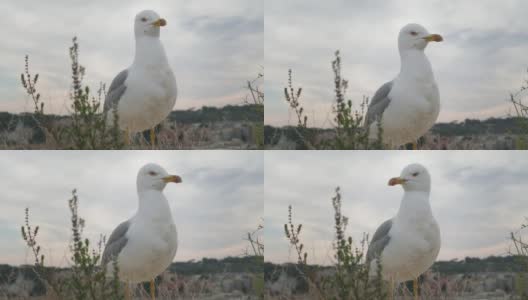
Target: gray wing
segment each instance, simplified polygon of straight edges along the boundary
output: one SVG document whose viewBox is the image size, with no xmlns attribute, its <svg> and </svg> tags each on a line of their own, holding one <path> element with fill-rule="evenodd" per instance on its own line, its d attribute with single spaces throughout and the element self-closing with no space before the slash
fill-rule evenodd
<svg viewBox="0 0 528 300">
<path fill-rule="evenodd" d="M 372 239 L 368 248 L 367 255 L 367 262 L 380 256 L 384 248 L 386 247 L 390 240 L 390 236 L 388 234 L 392 226 L 393 221 L 391 218 L 380 225 L 376 231 Z"/>
<path fill-rule="evenodd" d="M 102 264 L 104 265 L 118 256 L 121 251 L 127 243 L 128 239 L 126 236 L 126 234 L 130 226 L 130 221 L 125 221 L 118 226 L 112 233 L 106 244 L 106 246 L 102 256 Z"/>
<path fill-rule="evenodd" d="M 393 80 L 384 84 L 378 89 L 374 95 L 371 100 L 367 111 L 366 118 L 365 122 L 366 126 L 370 126 L 374 121 L 380 120 L 383 113 L 388 106 L 391 100 L 388 96 L 391 90 L 393 84 Z"/>
<path fill-rule="evenodd" d="M 104 112 L 108 112 L 112 108 L 116 107 L 119 101 L 124 93 L 126 89 L 125 82 L 128 76 L 128 70 L 123 70 L 114 78 L 107 93 L 105 100 L 104 107 Z"/>
</svg>

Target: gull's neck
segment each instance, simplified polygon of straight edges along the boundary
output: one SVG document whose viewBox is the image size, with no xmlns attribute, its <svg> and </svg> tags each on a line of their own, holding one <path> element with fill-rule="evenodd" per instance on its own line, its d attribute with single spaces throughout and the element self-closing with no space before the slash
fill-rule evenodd
<svg viewBox="0 0 528 300">
<path fill-rule="evenodd" d="M 171 211 L 169 204 L 162 191 L 150 189 L 138 189 L 139 202 L 138 209 L 136 214 L 136 218 L 145 219 L 149 220 L 154 221 L 158 220 L 162 222 L 167 222 L 167 220 L 172 220 L 172 216 Z"/>
<path fill-rule="evenodd" d="M 168 62 L 164 48 L 159 38 L 160 37 L 142 36 L 136 36 L 136 42 L 135 55 L 133 65 L 142 67 L 151 68 L 156 68 L 165 67 L 168 63 Z"/>
<path fill-rule="evenodd" d="M 429 192 L 423 191 L 406 191 L 401 202 L 399 210 L 397 214 L 397 218 L 403 222 L 412 224 L 421 223 L 425 221 L 430 220 L 433 216 L 431 208 L 429 201 Z"/>
<path fill-rule="evenodd" d="M 428 59 L 423 50 L 415 49 L 407 49 L 403 51 L 400 51 L 401 65 L 400 74 L 406 77 L 425 81 L 434 80 L 434 77 L 431 64 Z"/>
</svg>

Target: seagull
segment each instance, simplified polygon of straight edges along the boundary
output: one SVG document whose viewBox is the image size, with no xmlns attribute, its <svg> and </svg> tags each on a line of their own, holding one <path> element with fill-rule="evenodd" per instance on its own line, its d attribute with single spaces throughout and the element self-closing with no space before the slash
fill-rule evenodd
<svg viewBox="0 0 528 300">
<path fill-rule="evenodd" d="M 416 140 L 427 132 L 435 123 L 439 114 L 440 106 L 440 99 L 438 87 L 434 76 L 431 64 L 424 52 L 429 42 L 443 42 L 443 36 L 436 34 L 430 34 L 423 26 L 416 24 L 408 24 L 401 29 L 398 39 L 398 45 L 401 62 L 400 72 L 395 79 L 382 85 L 376 92 L 372 98 L 366 114 L 365 123 L 369 131 L 369 139 L 377 141 L 379 125 L 382 129 L 382 141 L 392 148 L 398 147 L 407 143 L 413 143 L 414 149 Z"/>
<path fill-rule="evenodd" d="M 162 43 L 160 39 L 160 28 L 167 24 L 166 20 L 160 17 L 155 11 L 146 10 L 136 14 L 134 27 L 136 47 L 135 56 L 132 65 L 118 74 L 113 80 L 109 88 L 104 105 L 104 110 L 109 124 L 113 124 L 115 113 L 118 117 L 118 126 L 126 132 L 126 139 L 128 144 L 129 134 L 139 132 L 150 129 L 150 143 L 154 146 L 155 138 L 153 128 L 164 120 L 171 112 L 176 102 L 177 94 L 176 80 L 170 66 Z"/>
<path fill-rule="evenodd" d="M 126 298 L 130 298 L 129 284 L 150 281 L 151 298 L 155 298 L 154 278 L 161 273 L 170 265 L 174 258 L 177 250 L 177 231 L 174 223 L 169 204 L 162 192 L 167 183 L 181 183 L 182 179 L 178 176 L 168 174 L 160 165 L 149 163 L 140 169 L 137 176 L 137 190 L 139 201 L 139 206 L 135 215 L 117 226 L 108 239 L 102 257 L 102 263 L 107 269 L 108 274 L 112 274 L 113 266 L 112 261 L 116 260 L 119 270 L 119 278 L 127 283 Z"/>
<path fill-rule="evenodd" d="M 433 215 L 429 200 L 431 178 L 427 169 L 419 164 L 411 164 L 402 170 L 400 177 L 390 179 L 389 186 L 402 185 L 404 193 L 399 210 L 396 216 L 386 221 L 379 226 L 374 235 L 367 251 L 367 263 L 370 263 L 370 274 L 376 274 L 379 259 L 382 269 L 382 277 L 391 282 L 391 295 L 394 282 L 398 283 L 413 280 L 415 297 L 418 297 L 418 287 L 417 278 L 432 266 L 438 255 L 441 243 L 440 229 Z"/>
</svg>

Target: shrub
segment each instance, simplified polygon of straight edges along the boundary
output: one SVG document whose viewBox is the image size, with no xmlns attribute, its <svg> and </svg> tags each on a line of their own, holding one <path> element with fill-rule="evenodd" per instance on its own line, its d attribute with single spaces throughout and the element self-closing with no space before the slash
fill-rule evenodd
<svg viewBox="0 0 528 300">
<path fill-rule="evenodd" d="M 522 236 L 523 231 L 528 228 L 528 224 L 523 224 L 518 231 L 510 233 L 510 237 L 512 241 L 514 250 L 511 254 L 515 255 L 519 265 L 522 266 L 522 271 L 517 274 L 516 281 L 516 292 L 519 296 L 521 300 L 528 300 L 528 279 L 526 275 L 528 272 L 528 244 L 526 240 Z"/>
<path fill-rule="evenodd" d="M 33 269 L 39 281 L 43 283 L 46 288 L 47 294 L 59 299 L 91 300 L 106 299 L 113 299 L 111 300 L 123 299 L 118 274 L 119 270 L 116 259 L 113 263 L 114 270 L 111 279 L 107 277 L 106 268 L 99 267 L 101 256 L 101 251 L 104 245 L 104 237 L 101 238 L 96 248 L 91 248 L 89 239 L 83 238 L 83 230 L 86 222 L 78 214 L 78 198 L 75 190 L 73 190 L 72 197 L 68 202 L 71 215 L 71 230 L 72 236 L 69 247 L 70 251 L 71 267 L 66 276 L 61 276 L 58 270 L 45 267 L 45 256 L 41 252 L 42 249 L 37 240 L 39 230 L 39 226 L 33 227 L 29 221 L 29 207 L 25 211 L 25 223 L 21 228 L 22 238 L 26 243 L 27 247 L 31 249 L 35 260 Z"/>
<path fill-rule="evenodd" d="M 259 73 L 256 79 L 251 81 L 247 81 L 247 86 L 248 94 L 245 100 L 245 104 L 251 104 L 256 105 L 257 112 L 264 116 L 264 92 L 261 90 L 259 82 L 264 78 L 264 73 Z M 263 149 L 264 145 L 264 122 L 259 122 L 252 125 L 252 132 L 255 138 L 255 143 L 258 149 Z"/>
<path fill-rule="evenodd" d="M 72 77 L 72 82 L 70 96 L 71 106 L 70 104 L 71 114 L 65 122 L 58 122 L 46 115 L 44 110 L 45 106 L 41 99 L 41 95 L 37 90 L 36 86 L 38 82 L 39 74 L 33 76 L 29 70 L 29 58 L 26 54 L 25 61 L 25 69 L 21 76 L 21 82 L 26 92 L 34 102 L 34 111 L 33 115 L 38 127 L 45 135 L 46 143 L 54 148 L 69 149 L 122 149 L 124 146 L 122 134 L 119 128 L 118 123 L 117 114 L 114 109 L 114 122 L 108 126 L 106 119 L 106 115 L 102 113 L 102 103 L 105 96 L 105 85 L 101 83 L 96 96 L 91 96 L 89 86 L 83 86 L 83 80 L 86 70 L 79 62 L 79 45 L 75 36 L 72 40 L 73 44 L 69 49 L 69 53 L 71 61 Z"/>
<path fill-rule="evenodd" d="M 292 77 L 292 70 L 288 70 L 288 85 L 284 89 L 285 99 L 291 110 L 295 113 L 297 120 L 297 125 L 295 131 L 301 142 L 300 149 L 348 149 L 352 150 L 357 149 L 383 149 L 384 145 L 382 141 L 382 128 L 379 124 L 377 138 L 374 142 L 369 140 L 369 128 L 365 124 L 365 117 L 368 107 L 369 99 L 365 96 L 357 109 L 354 109 L 352 100 L 346 98 L 346 93 L 348 86 L 348 81 L 341 76 L 341 57 L 339 51 L 335 51 L 335 58 L 332 62 L 332 68 L 334 75 L 334 91 L 335 97 L 332 109 L 334 115 L 332 127 L 332 138 L 326 138 L 318 137 L 318 132 L 308 129 L 308 118 L 304 113 L 304 108 L 301 104 L 300 100 L 302 92 L 302 88 L 294 88 Z"/>
<path fill-rule="evenodd" d="M 516 140 L 516 148 L 524 150 L 528 149 L 528 106 L 523 102 L 522 97 L 528 89 L 528 79 L 523 82 L 523 83 L 518 91 L 514 93 L 510 93 L 510 101 L 512 104 L 515 111 L 516 116 L 518 120 L 518 125 L 520 128 L 522 133 L 520 137 Z"/>
<path fill-rule="evenodd" d="M 303 280 L 311 294 L 318 299 L 329 299 L 378 300 L 387 298 L 381 271 L 382 271 L 381 263 L 378 261 L 376 273 L 373 277 L 370 273 L 370 266 L 366 261 L 365 248 L 368 243 L 368 238 L 365 234 L 359 245 L 356 246 L 352 238 L 345 233 L 348 222 L 348 219 L 341 213 L 342 199 L 340 189 L 338 186 L 335 190 L 335 195 L 332 199 L 332 204 L 334 211 L 334 226 L 335 238 L 333 243 L 334 259 L 333 267 L 334 271 L 331 275 L 325 275 L 317 274 L 317 269 L 309 268 L 308 263 L 308 256 L 300 237 L 302 230 L 302 224 L 294 224 L 292 216 L 292 209 L 291 204 L 288 209 L 288 223 L 284 224 L 285 235 L 291 245 L 294 249 L 297 255 L 297 268 L 299 272 L 301 281 Z"/>
</svg>

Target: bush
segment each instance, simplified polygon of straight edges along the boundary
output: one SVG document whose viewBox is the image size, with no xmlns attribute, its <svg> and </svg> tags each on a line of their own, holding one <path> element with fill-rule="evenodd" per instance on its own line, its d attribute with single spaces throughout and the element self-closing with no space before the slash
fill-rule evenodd
<svg viewBox="0 0 528 300">
<path fill-rule="evenodd" d="M 264 92 L 260 88 L 259 82 L 264 78 L 264 73 L 259 73 L 256 79 L 247 82 L 247 88 L 249 93 L 246 97 L 245 104 L 251 104 L 256 106 L 257 111 L 260 115 L 264 116 Z M 252 125 L 252 131 L 255 138 L 255 142 L 258 149 L 263 149 L 264 145 L 264 126 L 263 122 Z"/>
<path fill-rule="evenodd" d="M 510 93 L 510 101 L 514 107 L 515 113 L 518 119 L 518 125 L 523 134 L 518 138 L 516 142 L 516 148 L 522 150 L 528 150 L 528 106 L 523 102 L 522 97 L 528 89 L 528 79 L 523 82 L 523 83 L 518 91 L 514 93 Z"/>
<path fill-rule="evenodd" d="M 72 197 L 68 202 L 71 215 L 71 224 L 72 238 L 70 242 L 70 258 L 72 265 L 66 276 L 61 276 L 59 270 L 45 267 L 45 256 L 41 252 L 42 249 L 37 240 L 39 230 L 39 226 L 33 227 L 29 221 L 29 207 L 25 211 L 25 223 L 21 228 L 22 238 L 26 243 L 27 247 L 31 249 L 35 260 L 33 269 L 40 283 L 45 286 L 46 294 L 58 299 L 92 300 L 105 299 L 113 299 L 111 300 L 123 299 L 121 288 L 118 275 L 119 270 L 116 259 L 113 263 L 114 270 L 111 279 L 107 277 L 106 268 L 99 267 L 101 256 L 101 251 L 104 246 L 104 237 L 102 237 L 96 248 L 90 248 L 90 241 L 82 236 L 85 224 L 84 220 L 78 214 L 78 199 L 75 189 L 72 193 Z"/>
<path fill-rule="evenodd" d="M 44 111 L 45 105 L 41 100 L 41 96 L 37 89 L 39 74 L 32 76 L 29 70 L 29 58 L 26 54 L 25 61 L 25 69 L 21 76 L 21 82 L 26 92 L 34 102 L 34 112 L 33 117 L 38 127 L 45 137 L 45 143 L 54 148 L 69 149 L 122 149 L 124 146 L 122 134 L 118 125 L 117 113 L 114 112 L 114 122 L 108 126 L 106 119 L 106 115 L 102 113 L 102 103 L 105 96 L 105 85 L 101 83 L 96 96 L 91 96 L 89 87 L 82 84 L 86 69 L 79 63 L 79 45 L 75 36 L 72 40 L 73 44 L 69 49 L 69 53 L 71 61 L 72 77 L 72 82 L 70 95 L 71 105 L 71 114 L 65 122 L 59 122 L 53 118 L 48 118 Z"/>
<path fill-rule="evenodd" d="M 284 224 L 285 235 L 297 255 L 297 268 L 300 280 L 310 294 L 318 299 L 330 299 L 375 300 L 386 299 L 387 295 L 382 277 L 382 267 L 378 261 L 375 277 L 370 275 L 370 264 L 366 262 L 365 248 L 368 243 L 368 237 L 365 235 L 357 247 L 352 238 L 345 235 L 348 219 L 341 213 L 342 200 L 340 188 L 336 187 L 332 203 L 334 210 L 334 228 L 335 236 L 333 247 L 335 260 L 332 268 L 334 272 L 330 275 L 317 274 L 317 268 L 311 268 L 308 264 L 308 255 L 301 240 L 302 224 L 294 224 L 291 204 L 288 209 L 288 223 Z"/>
<path fill-rule="evenodd" d="M 354 110 L 352 100 L 346 98 L 346 93 L 348 86 L 348 81 L 341 76 L 341 57 L 339 51 L 335 51 L 335 58 L 332 62 L 332 68 L 334 75 L 334 87 L 335 101 L 332 108 L 334 116 L 332 125 L 333 129 L 333 133 L 330 138 L 318 137 L 318 132 L 308 128 L 308 118 L 304 113 L 304 108 L 301 104 L 300 100 L 302 92 L 302 88 L 294 88 L 292 77 L 292 70 L 288 70 L 288 85 L 284 89 L 285 99 L 289 106 L 295 113 L 297 120 L 297 125 L 295 131 L 301 142 L 300 149 L 337 149 L 341 150 L 370 149 L 383 149 L 384 145 L 382 141 L 382 129 L 379 125 L 377 139 L 373 142 L 369 140 L 369 130 L 368 126 L 364 126 L 366 113 L 368 108 L 369 99 L 365 96 L 359 106 L 359 110 Z"/>
<path fill-rule="evenodd" d="M 513 253 L 518 261 L 518 263 L 522 270 L 518 274 L 516 280 L 516 292 L 519 296 L 521 300 L 528 300 L 528 279 L 526 274 L 528 273 L 528 244 L 522 236 L 523 231 L 527 229 L 528 225 L 524 223 L 517 232 L 511 232 L 510 236 L 513 243 Z"/>
</svg>

